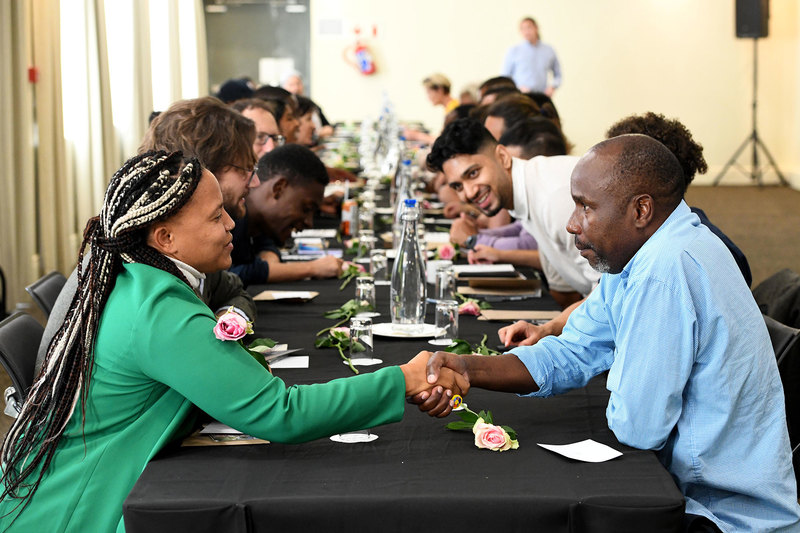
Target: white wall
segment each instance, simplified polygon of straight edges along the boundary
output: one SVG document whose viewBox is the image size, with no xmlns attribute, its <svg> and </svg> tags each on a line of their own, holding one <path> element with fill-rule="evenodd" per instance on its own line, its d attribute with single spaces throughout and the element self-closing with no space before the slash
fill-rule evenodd
<svg viewBox="0 0 800 533">
<path fill-rule="evenodd" d="M 628 114 L 652 110 L 681 120 L 704 146 L 710 171 L 697 182 L 710 181 L 750 132 L 752 84 L 752 39 L 735 39 L 734 0 L 494 0 L 407 0 L 402 2 L 366 0 L 311 0 L 311 73 L 314 89 L 313 98 L 323 107 L 329 119 L 351 121 L 378 114 L 382 91 L 387 91 L 402 119 L 422 121 L 434 131 L 440 130 L 444 110 L 430 106 L 420 82 L 426 75 L 439 71 L 451 78 L 456 94 L 463 85 L 497 75 L 506 49 L 519 40 L 518 21 L 528 14 L 537 19 L 544 40 L 554 46 L 564 69 L 564 84 L 554 97 L 566 132 L 579 154 L 601 139 L 609 125 Z M 771 0 L 770 37 L 759 41 L 759 133 L 785 173 L 800 189 L 800 9 L 796 0 Z M 357 23 L 365 27 L 377 26 L 378 37 L 365 39 L 377 60 L 378 74 L 363 76 L 343 61 L 341 52 L 355 40 L 350 28 Z M 342 36 L 320 35 L 320 21 L 342 20 L 344 30 Z M 723 184 L 747 183 L 748 179 L 734 170 L 726 175 Z M 775 180 L 771 172 L 765 181 Z"/>
</svg>

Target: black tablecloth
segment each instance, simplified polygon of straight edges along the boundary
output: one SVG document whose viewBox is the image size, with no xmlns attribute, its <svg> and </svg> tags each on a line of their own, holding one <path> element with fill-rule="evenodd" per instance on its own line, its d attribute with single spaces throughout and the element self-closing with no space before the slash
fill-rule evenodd
<svg viewBox="0 0 800 533">
<path fill-rule="evenodd" d="M 632 449 L 618 443 L 604 419 L 608 393 L 601 375 L 584 388 L 546 400 L 473 389 L 467 399 L 472 410 L 491 409 L 497 423 L 513 426 L 519 435 L 519 450 L 500 453 L 475 448 L 472 433 L 444 430 L 445 421 L 419 413 L 415 405 L 407 405 L 404 421 L 372 430 L 380 437 L 372 443 L 342 444 L 323 439 L 300 445 L 266 445 L 168 449 L 150 462 L 124 505 L 127 532 L 224 531 L 395 531 L 444 530 L 642 532 L 676 531 L 681 525 L 684 501 L 674 482 L 652 452 Z M 335 322 L 322 317 L 322 311 L 335 308 L 352 296 L 354 283 L 339 293 L 339 282 L 332 280 L 280 285 L 274 289 L 317 289 L 321 294 L 310 304 L 260 303 L 256 334 L 270 337 L 310 355 L 310 369 L 274 371 L 289 384 L 313 383 L 352 375 L 334 349 L 313 349 L 314 332 Z M 624 456 L 605 463 L 575 462 L 541 448 L 535 443 L 565 444 L 591 438 L 622 451 Z M 375 354 L 387 364 L 404 363 L 420 350 L 432 349 L 425 339 L 388 339 L 375 336 Z M 488 333 L 491 345 L 497 345 L 497 324 L 461 316 L 460 337 L 476 343 Z M 554 308 L 552 300 L 547 298 L 495 304 L 495 308 Z M 388 313 L 388 287 L 378 287 L 378 311 Z M 372 320 L 387 321 L 387 315 Z"/>
</svg>

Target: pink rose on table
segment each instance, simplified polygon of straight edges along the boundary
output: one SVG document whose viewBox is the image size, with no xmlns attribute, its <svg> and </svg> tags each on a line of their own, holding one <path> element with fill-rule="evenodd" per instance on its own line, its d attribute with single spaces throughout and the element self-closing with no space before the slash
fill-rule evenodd
<svg viewBox="0 0 800 533">
<path fill-rule="evenodd" d="M 344 261 L 342 264 L 342 269 L 343 271 L 347 271 L 349 269 L 353 268 L 358 272 L 362 273 L 366 271 L 365 267 L 362 265 L 354 262 L 348 261 Z"/>
<path fill-rule="evenodd" d="M 439 248 L 438 252 L 440 260 L 450 260 L 454 258 L 455 254 L 455 249 L 451 244 L 447 244 Z"/>
<path fill-rule="evenodd" d="M 490 424 L 484 422 L 483 418 L 478 418 L 473 428 L 473 432 L 475 436 L 475 447 L 501 452 L 511 449 L 517 449 L 519 445 L 517 440 L 513 440 L 502 427 Z"/>
<path fill-rule="evenodd" d="M 343 327 L 336 327 L 331 329 L 331 332 L 338 332 L 348 337 L 349 339 L 350 332 L 349 327 L 345 326 L 341 326 Z"/>
<path fill-rule="evenodd" d="M 469 300 L 459 305 L 458 311 L 460 315 L 469 315 L 478 316 L 481 314 L 481 310 L 478 304 L 475 301 Z"/>
<path fill-rule="evenodd" d="M 236 341 L 242 338 L 247 334 L 253 332 L 251 323 L 231 308 L 226 312 L 220 316 L 213 330 L 217 339 L 224 341 Z"/>
</svg>

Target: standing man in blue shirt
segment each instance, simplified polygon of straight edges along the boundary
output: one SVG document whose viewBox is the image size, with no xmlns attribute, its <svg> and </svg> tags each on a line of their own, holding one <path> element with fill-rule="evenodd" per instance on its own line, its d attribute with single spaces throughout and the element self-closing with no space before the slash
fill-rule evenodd
<svg viewBox="0 0 800 533">
<path fill-rule="evenodd" d="M 686 498 L 686 531 L 799 531 L 800 515 L 786 423 L 783 390 L 764 320 L 731 254 L 683 201 L 684 180 L 679 162 L 664 145 L 645 135 L 622 135 L 596 145 L 577 163 L 570 182 L 575 208 L 567 226 L 580 252 L 602 276 L 599 285 L 570 316 L 561 335 L 544 337 L 534 346 L 517 348 L 498 357 L 462 356 L 437 351 L 428 362 L 429 382 L 443 365 L 468 376 L 471 386 L 544 397 L 583 386 L 593 377 L 608 370 L 607 387 L 610 393 L 606 420 L 620 442 L 639 449 L 653 449 Z"/>
<path fill-rule="evenodd" d="M 541 92 L 551 97 L 556 89 L 561 85 L 562 78 L 560 64 L 552 47 L 539 39 L 538 25 L 532 17 L 525 17 L 520 24 L 520 31 L 523 37 L 524 41 L 513 47 L 507 52 L 502 68 L 501 75 L 512 78 L 521 92 Z M 552 83 L 548 84 L 548 72 L 552 72 Z"/>
</svg>

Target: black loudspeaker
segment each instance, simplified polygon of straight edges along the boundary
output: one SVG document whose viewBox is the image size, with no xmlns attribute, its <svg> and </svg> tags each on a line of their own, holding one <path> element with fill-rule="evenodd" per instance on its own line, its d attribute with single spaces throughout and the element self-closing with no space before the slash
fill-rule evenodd
<svg viewBox="0 0 800 533">
<path fill-rule="evenodd" d="M 761 38 L 768 37 L 769 0 L 736 0 L 736 37 L 741 38 Z"/>
</svg>

